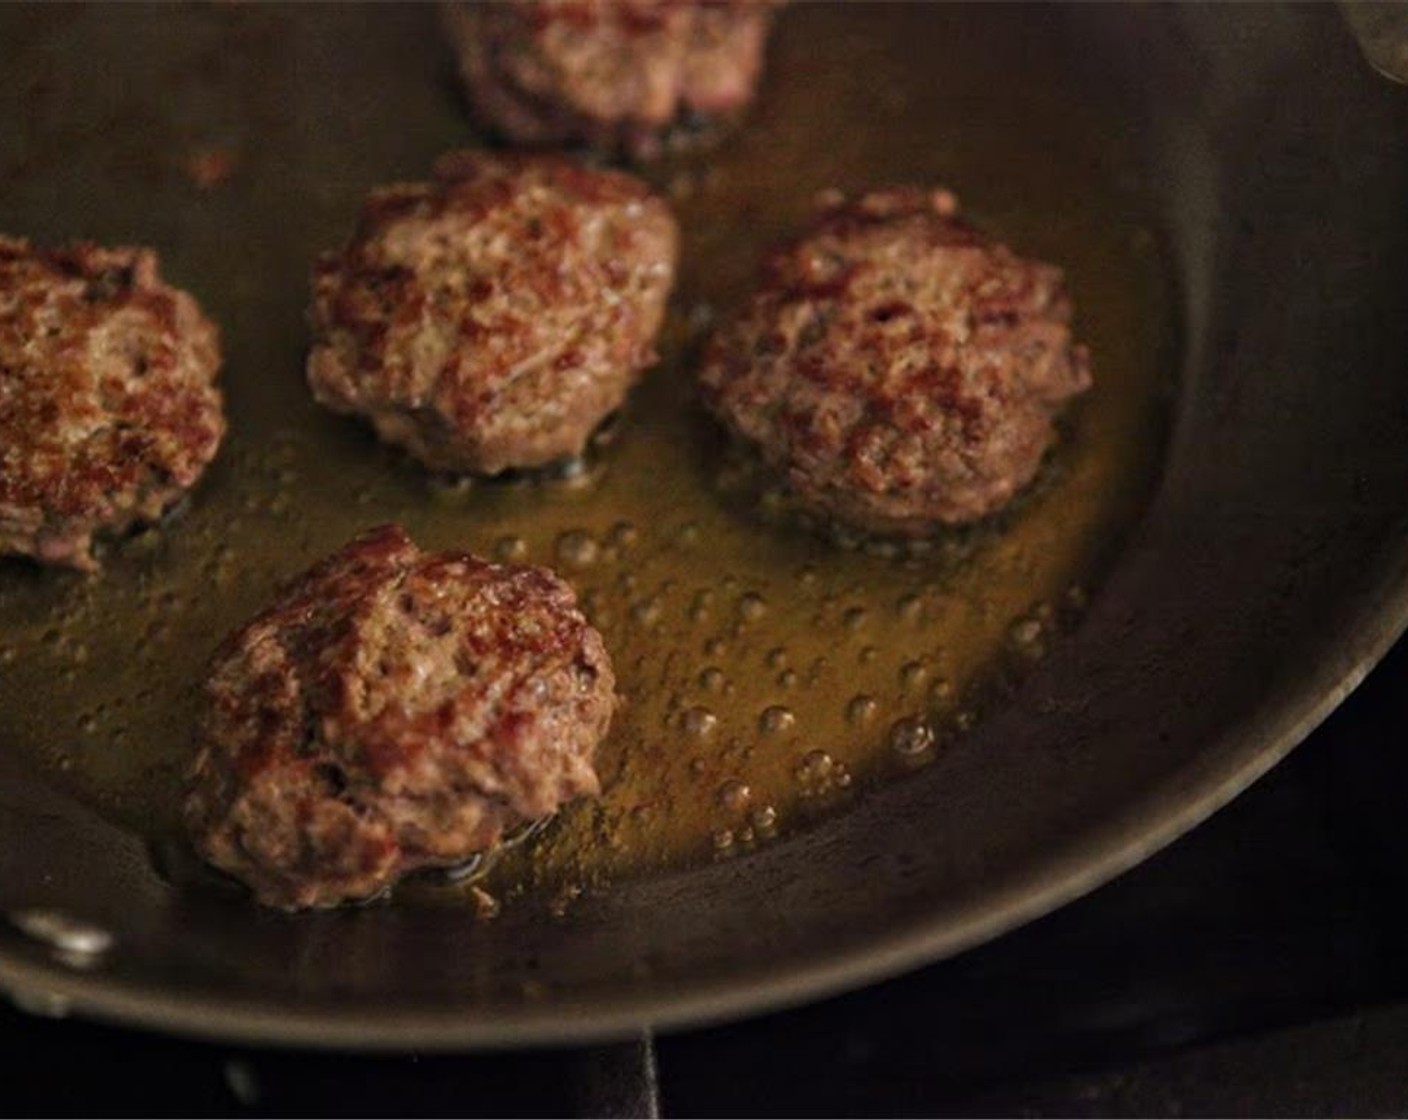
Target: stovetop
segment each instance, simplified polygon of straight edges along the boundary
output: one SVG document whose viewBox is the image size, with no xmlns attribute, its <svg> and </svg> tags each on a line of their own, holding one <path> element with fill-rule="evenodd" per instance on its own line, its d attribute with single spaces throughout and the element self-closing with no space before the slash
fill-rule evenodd
<svg viewBox="0 0 1408 1120">
<path fill-rule="evenodd" d="M 1085 899 L 979 950 L 863 991 L 748 1022 L 600 1048 L 493 1055 L 385 1057 L 263 1050 L 192 1042 L 78 1022 L 41 1020 L 12 1009 L 0 1009 L 0 1107 L 12 1114 L 266 1115 L 270 1114 L 387 1115 L 937 1115 L 1408 1114 L 1408 844 L 1401 807 L 1408 782 L 1408 644 L 1406 639 L 1306 744 L 1226 810 L 1160 855 Z"/>
</svg>

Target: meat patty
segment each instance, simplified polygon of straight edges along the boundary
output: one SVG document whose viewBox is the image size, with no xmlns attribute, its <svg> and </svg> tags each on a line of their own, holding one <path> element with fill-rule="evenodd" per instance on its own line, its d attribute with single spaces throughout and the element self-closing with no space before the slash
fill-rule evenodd
<svg viewBox="0 0 1408 1120">
<path fill-rule="evenodd" d="M 573 590 L 547 569 L 491 564 L 464 553 L 422 553 L 398 525 L 370 531 L 289 584 L 270 607 L 223 643 L 208 677 L 185 818 L 198 850 L 209 862 L 245 881 L 265 904 L 287 908 L 326 907 L 374 895 L 413 868 L 455 865 L 494 845 L 508 828 L 546 817 L 572 798 L 599 792 L 591 758 L 613 715 L 615 677 L 601 638 L 577 610 Z"/>
<path fill-rule="evenodd" d="M 674 276 L 678 233 L 673 214 L 640 180 L 620 172 L 588 169 L 561 157 L 459 152 L 439 161 L 435 182 L 390 186 L 370 195 L 352 240 L 341 252 L 321 256 L 315 269 L 308 378 L 317 400 L 338 412 L 365 415 L 383 440 L 404 447 L 432 469 L 492 474 L 511 467 L 538 467 L 582 452 L 592 431 L 622 403 L 630 388 L 656 357 L 654 345 Z"/>
<path fill-rule="evenodd" d="M 0 236 L 0 554 L 21 554 L 49 563 L 93 571 L 99 566 L 92 550 L 95 534 L 118 535 L 138 523 L 153 521 L 194 485 L 217 450 L 225 430 L 222 397 L 215 383 L 220 363 L 218 332 L 191 296 L 160 281 L 157 254 L 142 248 L 101 248 L 87 243 L 44 251 L 24 240 Z"/>
<path fill-rule="evenodd" d="M 699 375 L 706 406 L 786 480 L 802 504 L 856 529 L 884 535 L 922 537 L 938 525 L 971 522 L 998 509 L 1032 480 L 1055 434 L 1053 420 L 1067 400 L 1090 386 L 1088 352 L 1071 338 L 1072 307 L 1059 269 L 1020 256 L 956 218 L 956 201 L 947 193 L 894 188 L 828 206 L 805 234 L 771 254 L 758 291 L 709 341 Z"/>
<path fill-rule="evenodd" d="M 444 6 L 445 21 L 473 107 L 486 123 L 517 143 L 538 146 L 580 141 L 602 150 L 647 158 L 659 153 L 671 128 L 679 123 L 695 128 L 735 116 L 752 100 L 759 77 L 776 0 L 529 0 L 517 3 L 451 3 Z"/>
</svg>

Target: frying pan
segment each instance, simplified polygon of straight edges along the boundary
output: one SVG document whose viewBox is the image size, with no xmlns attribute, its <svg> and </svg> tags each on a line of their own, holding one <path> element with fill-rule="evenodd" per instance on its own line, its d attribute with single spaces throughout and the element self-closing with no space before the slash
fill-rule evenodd
<svg viewBox="0 0 1408 1120">
<path fill-rule="evenodd" d="M 1096 887 L 1195 825 L 1280 759 L 1359 681 L 1408 621 L 1408 97 L 1365 67 L 1333 8 L 1302 6 L 871 7 L 796 6 L 783 18 L 769 84 L 751 127 L 767 135 L 770 99 L 800 88 L 832 136 L 885 132 L 899 104 L 827 90 L 834 71 L 807 69 L 808 59 L 853 43 L 857 65 L 936 84 L 969 53 L 988 56 L 994 77 L 1039 102 L 1052 58 L 1081 106 L 1114 107 L 1132 132 L 1170 263 L 1178 332 L 1176 392 L 1157 490 L 1113 557 L 1080 624 L 963 743 L 907 779 L 874 786 L 846 811 L 741 858 L 626 879 L 578 900 L 564 919 L 514 906 L 484 923 L 453 907 L 387 906 L 287 918 L 223 894 L 179 889 L 157 871 L 140 831 L 102 812 L 14 750 L 0 753 L 0 980 L 25 1005 L 214 1036 L 371 1048 L 489 1046 L 599 1038 L 653 1025 L 693 1024 L 811 998 L 961 951 Z M 280 246 L 324 238 L 348 221 L 289 212 L 280 189 L 352 203 L 372 182 L 422 172 L 438 149 L 467 136 L 428 9 L 35 8 L 0 9 L 7 120 L 0 138 L 0 227 L 52 241 L 78 234 L 156 242 L 173 276 L 207 296 L 246 372 L 297 383 L 302 274 L 270 272 Z M 215 195 L 182 203 L 164 179 L 162 143 L 201 138 L 213 91 L 239 146 L 257 225 Z M 281 168 L 258 161 L 262 141 L 304 128 L 308 166 Z M 237 83 L 231 57 L 262 50 L 262 81 Z M 146 116 L 106 111 L 136 80 Z M 1024 137 L 1033 163 L 1052 158 L 1048 135 Z M 989 99 L 974 97 L 950 109 L 981 118 Z"/>
</svg>

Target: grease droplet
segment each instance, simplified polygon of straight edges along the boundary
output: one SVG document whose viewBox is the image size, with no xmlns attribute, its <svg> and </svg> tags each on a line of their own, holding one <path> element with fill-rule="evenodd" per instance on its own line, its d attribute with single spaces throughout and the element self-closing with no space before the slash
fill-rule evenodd
<svg viewBox="0 0 1408 1120">
<path fill-rule="evenodd" d="M 928 723 L 916 717 L 907 717 L 897 721 L 892 727 L 889 736 L 889 744 L 892 750 L 906 758 L 915 758 L 928 752 L 934 746 L 934 733 Z"/>
<path fill-rule="evenodd" d="M 752 793 L 750 787 L 741 781 L 731 780 L 723 784 L 718 790 L 717 799 L 720 806 L 729 812 L 741 812 L 751 799 Z"/>
<path fill-rule="evenodd" d="M 583 569 L 595 564 L 599 554 L 598 543 L 585 530 L 571 530 L 561 534 L 556 541 L 556 555 L 560 564 L 569 569 Z"/>
<path fill-rule="evenodd" d="M 906 691 L 911 691 L 922 686 L 928 678 L 929 670 L 921 661 L 910 661 L 903 666 L 900 672 L 900 685 Z"/>
<path fill-rule="evenodd" d="M 506 536 L 498 539 L 495 543 L 493 551 L 495 557 L 498 561 L 508 563 L 519 562 L 526 558 L 528 551 L 528 544 L 522 537 L 512 536 Z"/>
<path fill-rule="evenodd" d="M 719 668 L 711 666 L 703 670 L 699 677 L 699 683 L 701 687 L 710 692 L 719 692 L 723 690 L 726 680 L 724 673 Z"/>
<path fill-rule="evenodd" d="M 778 734 L 795 726 L 796 718 L 793 712 L 785 706 L 774 705 L 764 709 L 759 718 L 759 726 L 761 731 L 767 734 Z"/>
<path fill-rule="evenodd" d="M 663 610 L 662 604 L 658 596 L 635 603 L 631 609 L 631 615 L 634 621 L 642 625 L 651 626 L 659 621 Z"/>
<path fill-rule="evenodd" d="M 849 701 L 846 711 L 846 718 L 852 725 L 859 725 L 870 721 L 875 715 L 878 708 L 878 704 L 874 697 L 864 694 L 858 694 Z"/>
<path fill-rule="evenodd" d="M 739 616 L 746 621 L 756 621 L 764 616 L 767 610 L 766 603 L 762 596 L 755 592 L 751 592 L 742 596 L 739 601 L 738 610 Z"/>
<path fill-rule="evenodd" d="M 686 734 L 698 738 L 702 738 L 710 734 L 716 727 L 718 723 L 718 717 L 711 711 L 703 707 L 696 706 L 688 709 L 681 715 L 681 725 Z"/>
<path fill-rule="evenodd" d="M 627 521 L 616 522 L 611 530 L 608 539 L 610 544 L 624 551 L 633 547 L 638 543 L 639 534 L 634 525 Z"/>
</svg>

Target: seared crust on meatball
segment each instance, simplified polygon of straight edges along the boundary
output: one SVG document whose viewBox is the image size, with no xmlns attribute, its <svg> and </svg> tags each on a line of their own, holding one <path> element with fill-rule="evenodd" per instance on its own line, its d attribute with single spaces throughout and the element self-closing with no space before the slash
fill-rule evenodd
<svg viewBox="0 0 1408 1120">
<path fill-rule="evenodd" d="M 325 907 L 374 895 L 413 868 L 458 864 L 494 845 L 508 828 L 548 816 L 574 797 L 599 792 L 591 755 L 608 728 L 614 705 L 614 676 L 600 636 L 579 613 L 572 589 L 547 569 L 491 564 L 462 553 L 423 554 L 397 525 L 368 532 L 288 585 L 273 605 L 224 642 L 205 686 L 198 755 L 185 808 L 185 820 L 203 857 L 251 886 L 262 903 L 288 908 Z"/>
<path fill-rule="evenodd" d="M 191 296 L 160 281 L 156 253 L 144 248 L 101 248 L 87 243 L 43 251 L 24 240 L 0 236 L 0 551 L 85 570 L 98 568 L 92 545 L 96 534 L 119 535 L 137 523 L 154 521 L 193 485 L 215 454 L 225 430 L 222 397 L 215 384 L 220 361 L 218 333 Z"/>
<path fill-rule="evenodd" d="M 335 411 L 366 416 L 383 440 L 405 448 L 432 469 L 493 474 L 511 467 L 537 467 L 581 453 L 592 431 L 622 403 L 630 388 L 656 357 L 654 346 L 675 272 L 678 232 L 672 213 L 641 181 L 623 173 L 588 169 L 565 158 L 460 152 L 439 161 L 434 182 L 391 186 L 372 193 L 347 248 L 320 258 L 315 269 L 311 319 L 315 336 L 307 374 L 316 399 Z"/>
<path fill-rule="evenodd" d="M 445 21 L 474 108 L 486 123 L 519 144 L 538 145 L 583 142 L 601 150 L 648 158 L 659 153 L 668 132 L 678 122 L 694 127 L 735 117 L 752 99 L 763 64 L 767 38 L 777 0 L 530 0 L 514 3 L 449 3 L 443 6 Z"/>
<path fill-rule="evenodd" d="M 801 503 L 848 526 L 883 535 L 920 537 L 941 524 L 967 523 L 995 511 L 1032 480 L 1055 434 L 1053 420 L 1066 400 L 1090 386 L 1088 354 L 1071 336 L 1072 306 L 1058 268 L 1020 257 L 955 217 L 956 203 L 948 193 L 895 188 L 829 207 L 803 236 L 772 254 L 758 292 L 710 339 L 699 376 L 706 406 L 789 483 Z"/>
</svg>

